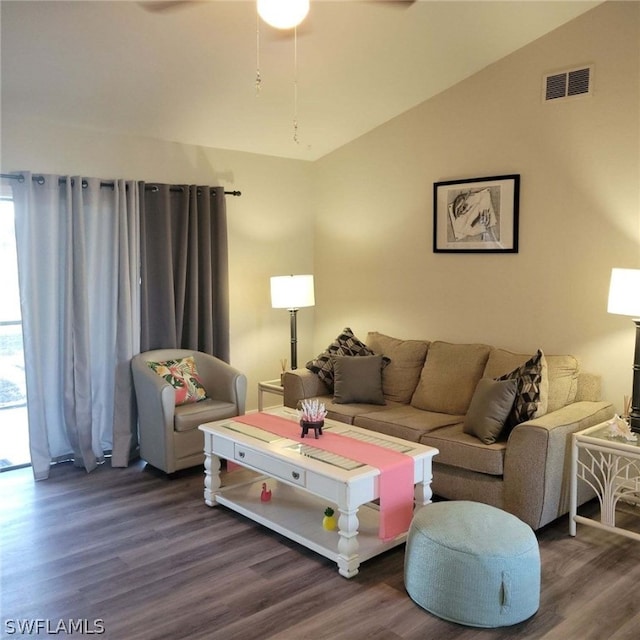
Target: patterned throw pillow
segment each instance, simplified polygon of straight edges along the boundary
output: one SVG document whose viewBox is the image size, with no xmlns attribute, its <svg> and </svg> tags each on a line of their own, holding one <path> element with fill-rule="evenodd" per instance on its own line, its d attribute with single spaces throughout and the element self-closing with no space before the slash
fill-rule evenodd
<svg viewBox="0 0 640 640">
<path fill-rule="evenodd" d="M 334 388 L 334 368 L 332 356 L 360 356 L 377 355 L 354 335 L 351 329 L 347 327 L 342 332 L 326 349 L 313 360 L 307 362 L 306 368 L 318 375 L 332 392 Z M 390 361 L 388 357 L 383 357 L 382 367 L 385 367 Z"/>
<path fill-rule="evenodd" d="M 188 356 L 178 360 L 169 360 L 161 362 L 147 362 L 148 366 L 159 375 L 175 389 L 176 397 L 175 402 L 176 406 L 184 404 L 197 402 L 206 398 L 206 392 L 201 379 L 198 374 L 195 361 L 192 356 Z"/>
<path fill-rule="evenodd" d="M 508 431 L 520 423 L 531 419 L 537 411 L 541 398 L 542 369 L 544 356 L 542 351 L 538 350 L 536 354 L 518 368 L 496 379 L 497 380 L 516 380 L 517 384 L 515 400 L 505 426 Z"/>
</svg>

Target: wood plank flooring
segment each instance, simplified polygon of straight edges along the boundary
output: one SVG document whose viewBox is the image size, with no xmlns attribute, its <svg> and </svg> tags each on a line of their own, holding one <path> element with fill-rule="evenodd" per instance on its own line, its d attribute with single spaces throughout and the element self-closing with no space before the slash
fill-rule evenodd
<svg viewBox="0 0 640 640">
<path fill-rule="evenodd" d="M 53 467 L 49 480 L 33 483 L 30 468 L 0 473 L 1 543 L 1 638 L 50 637 L 51 626 L 84 619 L 85 633 L 73 632 L 68 635 L 126 640 L 202 639 L 247 640 L 474 640 L 512 638 L 536 638 L 548 640 L 635 640 L 640 634 L 640 543 L 578 524 L 578 537 L 569 537 L 567 516 L 538 531 L 542 568 L 541 608 L 537 614 L 521 624 L 499 629 L 478 629 L 445 622 L 417 607 L 406 594 L 403 583 L 404 546 L 362 564 L 360 573 L 350 581 L 339 576 L 335 564 L 222 507 L 208 508 L 202 500 L 203 476 L 200 468 L 180 473 L 170 479 L 138 461 L 126 469 L 113 469 L 105 465 L 89 475 L 67 464 Z M 622 504 L 619 520 L 640 532 L 640 509 Z M 19 633 L 17 623 L 27 620 L 49 621 L 38 633 Z M 583 515 L 598 513 L 597 501 L 582 508 Z"/>
</svg>

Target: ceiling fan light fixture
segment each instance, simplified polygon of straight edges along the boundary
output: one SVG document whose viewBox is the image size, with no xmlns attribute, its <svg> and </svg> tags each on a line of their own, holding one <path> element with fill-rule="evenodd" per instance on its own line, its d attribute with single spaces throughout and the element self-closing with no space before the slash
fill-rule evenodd
<svg viewBox="0 0 640 640">
<path fill-rule="evenodd" d="M 299 25 L 304 19 L 308 13 L 309 9 L 309 0 L 257 0 L 257 10 L 259 15 L 266 23 L 275 28 L 280 29 L 290 29 Z"/>
</svg>

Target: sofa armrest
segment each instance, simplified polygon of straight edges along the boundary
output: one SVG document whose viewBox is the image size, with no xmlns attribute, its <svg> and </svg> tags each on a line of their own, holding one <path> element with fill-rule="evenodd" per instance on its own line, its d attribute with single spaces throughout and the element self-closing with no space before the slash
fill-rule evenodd
<svg viewBox="0 0 640 640">
<path fill-rule="evenodd" d="M 167 444 L 168 440 L 173 437 L 174 426 L 175 394 L 175 389 L 160 376 L 150 369 L 142 357 L 135 355 L 131 362 L 131 366 L 134 382 L 138 414 L 138 425 L 141 457 L 159 468 L 167 468 L 170 463 L 170 454 Z"/>
<path fill-rule="evenodd" d="M 173 429 L 173 418 L 175 407 L 175 389 L 160 376 L 149 368 L 144 360 L 138 357 L 133 357 L 131 365 L 136 395 L 140 426 L 144 429 L 149 425 L 156 430 L 161 423 L 167 433 L 171 433 Z"/>
<path fill-rule="evenodd" d="M 329 390 L 325 383 L 314 373 L 306 369 L 287 370 L 283 375 L 284 398 L 284 406 L 296 409 L 298 408 L 298 404 L 301 400 L 330 394 Z"/>
<path fill-rule="evenodd" d="M 504 508 L 528 524 L 535 530 L 569 512 L 571 434 L 610 419 L 614 414 L 614 408 L 610 402 L 579 401 L 535 419 L 517 425 L 509 435 L 504 464 Z"/>
<path fill-rule="evenodd" d="M 235 404 L 238 415 L 243 415 L 245 411 L 247 380 L 245 375 L 224 361 L 208 354 L 199 353 L 195 354 L 197 366 L 208 396 L 214 399 Z"/>
</svg>

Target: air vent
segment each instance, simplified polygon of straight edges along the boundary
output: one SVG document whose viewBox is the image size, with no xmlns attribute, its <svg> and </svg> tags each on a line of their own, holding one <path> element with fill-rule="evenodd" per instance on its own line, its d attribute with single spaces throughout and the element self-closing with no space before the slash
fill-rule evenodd
<svg viewBox="0 0 640 640">
<path fill-rule="evenodd" d="M 592 84 L 593 66 L 588 66 L 554 73 L 544 76 L 543 83 L 543 98 L 545 102 L 556 101 L 580 96 L 591 95 L 592 91 Z"/>
</svg>

